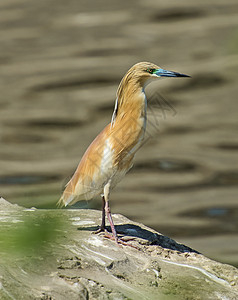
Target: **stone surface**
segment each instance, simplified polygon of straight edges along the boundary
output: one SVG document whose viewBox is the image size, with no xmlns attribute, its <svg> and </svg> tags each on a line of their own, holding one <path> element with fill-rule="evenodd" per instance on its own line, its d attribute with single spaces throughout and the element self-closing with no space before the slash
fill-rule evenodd
<svg viewBox="0 0 238 300">
<path fill-rule="evenodd" d="M 144 225 L 133 222 L 121 215 L 113 215 L 117 230 L 131 246 L 123 246 L 119 247 L 112 241 L 101 235 L 92 234 L 100 222 L 101 212 L 93 210 L 72 209 L 62 210 L 50 210 L 26 209 L 9 203 L 1 197 L 0 202 L 0 220 L 1 224 L 0 241 L 0 299 L 58 299 L 179 299 L 238 299 L 238 270 L 234 267 L 211 260 L 194 250 L 154 231 Z"/>
</svg>

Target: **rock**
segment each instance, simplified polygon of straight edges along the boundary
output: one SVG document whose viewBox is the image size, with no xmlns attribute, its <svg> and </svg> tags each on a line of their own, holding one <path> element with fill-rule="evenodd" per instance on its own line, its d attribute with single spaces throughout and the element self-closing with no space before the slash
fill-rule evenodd
<svg viewBox="0 0 238 300">
<path fill-rule="evenodd" d="M 198 252 L 167 237 L 141 224 L 133 222 L 121 215 L 113 215 L 117 230 L 131 246 L 123 246 L 119 247 L 112 241 L 101 235 L 92 234 L 100 222 L 101 212 L 93 210 L 70 209 L 58 210 L 48 210 L 26 209 L 9 203 L 1 197 L 0 202 L 0 220 L 1 224 L 0 241 L 0 299 L 42 299 L 46 300 L 53 299 L 150 299 L 238 299 L 238 270 L 234 267 L 210 260 Z"/>
</svg>

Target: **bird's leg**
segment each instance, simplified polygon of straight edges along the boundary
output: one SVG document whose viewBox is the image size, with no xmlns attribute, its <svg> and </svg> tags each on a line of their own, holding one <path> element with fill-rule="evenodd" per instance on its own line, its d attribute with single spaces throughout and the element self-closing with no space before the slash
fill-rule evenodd
<svg viewBox="0 0 238 300">
<path fill-rule="evenodd" d="M 105 199 L 103 195 L 102 198 L 102 204 L 103 202 L 102 207 L 102 220 L 100 228 L 103 232 L 105 229 Z"/>
<path fill-rule="evenodd" d="M 103 204 L 102 209 L 102 222 L 100 227 L 95 233 L 105 232 L 105 237 L 113 240 L 119 245 L 121 244 L 126 246 L 130 246 L 136 249 L 138 249 L 138 248 L 134 246 L 127 243 L 127 242 L 120 238 L 121 239 L 118 238 L 116 230 L 114 224 L 111 214 L 111 212 L 109 204 L 109 198 L 110 186 L 110 182 L 106 184 L 104 188 L 104 194 L 102 197 Z M 106 231 L 105 226 L 105 215 L 107 215 L 108 220 L 110 224 L 112 232 L 112 236 Z M 133 240 L 134 238 L 130 239 Z"/>
<path fill-rule="evenodd" d="M 117 244 L 118 244 L 118 238 L 117 234 L 113 221 L 111 214 L 109 203 L 109 201 L 106 201 L 105 209 L 107 216 L 108 219 L 110 224 L 113 236 L 114 239 Z"/>
<path fill-rule="evenodd" d="M 105 202 L 105 209 L 107 216 L 108 219 L 110 224 L 113 236 L 106 234 L 105 233 L 105 237 L 111 239 L 115 240 L 116 243 L 119 247 L 120 245 L 120 244 L 125 246 L 129 246 L 138 250 L 139 248 L 130 244 L 129 244 L 121 238 L 118 238 L 117 234 L 113 221 L 111 214 L 109 203 L 109 202 L 107 199 Z M 130 239 L 127 241 L 131 240 L 134 240 L 134 238 Z"/>
<path fill-rule="evenodd" d="M 113 221 L 111 214 L 109 203 L 110 184 L 110 180 L 104 187 L 104 196 L 105 206 L 105 210 L 108 220 L 110 224 L 114 240 L 118 245 L 118 239 L 117 235 Z"/>
<path fill-rule="evenodd" d="M 94 233 L 96 234 L 102 232 L 106 231 L 105 230 L 105 199 L 103 194 L 102 196 L 102 220 L 101 225 L 98 230 L 97 229 Z"/>
</svg>

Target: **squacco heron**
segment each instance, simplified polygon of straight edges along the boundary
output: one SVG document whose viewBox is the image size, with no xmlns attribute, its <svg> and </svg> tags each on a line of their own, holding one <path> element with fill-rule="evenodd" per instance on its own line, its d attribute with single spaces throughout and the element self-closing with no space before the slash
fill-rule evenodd
<svg viewBox="0 0 238 300">
<path fill-rule="evenodd" d="M 132 167 L 135 154 L 143 142 L 146 126 L 146 114 L 147 102 L 144 89 L 147 84 L 152 81 L 164 77 L 191 77 L 187 75 L 165 70 L 152 63 L 146 62 L 140 62 L 130 68 L 120 82 L 117 92 L 117 96 L 111 121 L 92 142 L 83 156 L 74 174 L 68 183 L 58 203 L 59 207 L 71 205 L 81 200 L 89 200 L 100 194 L 101 194 L 103 204 L 102 213 L 102 223 L 97 232 L 105 231 L 105 216 L 106 214 L 111 227 L 112 235 L 108 234 L 111 239 L 115 240 L 117 244 L 123 244 L 123 240 L 118 238 L 111 214 L 109 203 L 109 196 L 110 192 Z"/>
</svg>

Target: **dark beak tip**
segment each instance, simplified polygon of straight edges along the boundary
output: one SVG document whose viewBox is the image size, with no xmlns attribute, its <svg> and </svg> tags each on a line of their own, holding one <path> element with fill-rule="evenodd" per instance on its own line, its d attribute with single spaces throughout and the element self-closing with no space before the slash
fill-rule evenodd
<svg viewBox="0 0 238 300">
<path fill-rule="evenodd" d="M 191 78 L 191 76 L 190 75 L 182 74 L 178 73 L 178 76 L 176 77 L 186 77 Z"/>
</svg>

